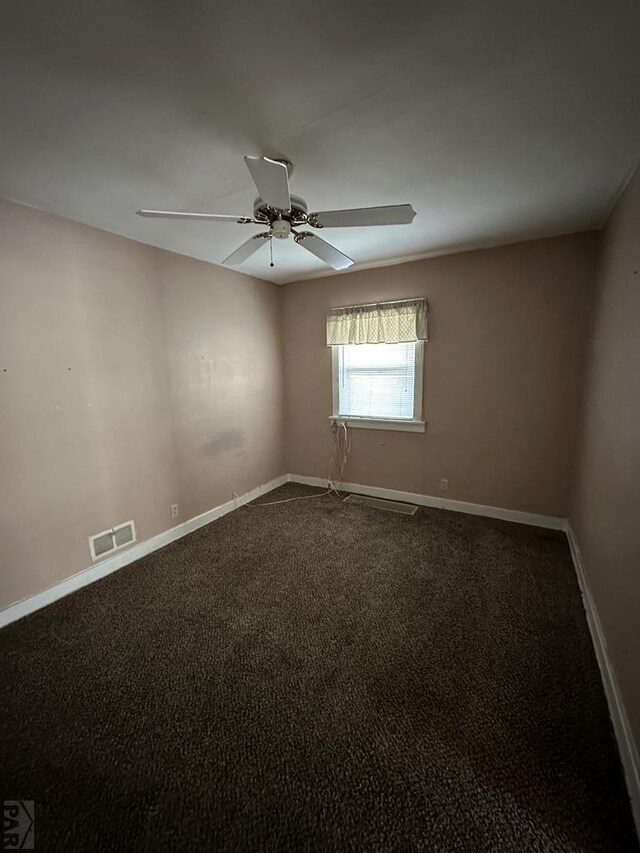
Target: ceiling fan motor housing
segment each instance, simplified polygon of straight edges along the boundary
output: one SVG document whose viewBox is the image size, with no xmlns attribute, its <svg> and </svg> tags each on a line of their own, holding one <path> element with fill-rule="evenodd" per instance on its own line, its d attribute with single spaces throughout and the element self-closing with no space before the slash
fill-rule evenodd
<svg viewBox="0 0 640 853">
<path fill-rule="evenodd" d="M 292 194 L 290 196 L 290 208 L 286 211 L 273 208 L 266 204 L 261 197 L 256 198 L 253 205 L 254 217 L 257 221 L 267 224 L 271 224 L 275 219 L 285 219 L 290 221 L 294 225 L 305 224 L 307 221 L 307 203 L 301 198 Z"/>
</svg>

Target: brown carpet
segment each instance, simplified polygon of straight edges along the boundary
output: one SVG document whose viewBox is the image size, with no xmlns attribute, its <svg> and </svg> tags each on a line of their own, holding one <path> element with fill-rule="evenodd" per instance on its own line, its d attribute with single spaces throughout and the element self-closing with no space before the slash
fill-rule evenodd
<svg viewBox="0 0 640 853">
<path fill-rule="evenodd" d="M 0 632 L 2 659 L 0 771 L 4 798 L 35 800 L 35 850 L 48 851 L 332 851 L 633 851 L 638 850 L 604 695 L 567 546 L 561 534 L 435 510 L 404 517 L 321 498 L 258 509 L 245 507 Z M 270 499 L 311 492 L 291 484 L 269 495 Z"/>
</svg>

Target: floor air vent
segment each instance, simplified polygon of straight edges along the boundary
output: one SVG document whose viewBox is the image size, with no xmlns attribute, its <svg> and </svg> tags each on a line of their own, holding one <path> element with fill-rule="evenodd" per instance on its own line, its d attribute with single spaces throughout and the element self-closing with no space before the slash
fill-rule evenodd
<svg viewBox="0 0 640 853">
<path fill-rule="evenodd" d="M 383 510 L 408 515 L 414 515 L 419 508 L 415 505 L 388 500 L 353 494 L 347 496 L 344 502 Z"/>
<path fill-rule="evenodd" d="M 108 554 L 136 541 L 136 534 L 134 521 L 132 520 L 95 535 L 89 538 L 89 542 L 92 559 L 94 561 Z"/>
</svg>

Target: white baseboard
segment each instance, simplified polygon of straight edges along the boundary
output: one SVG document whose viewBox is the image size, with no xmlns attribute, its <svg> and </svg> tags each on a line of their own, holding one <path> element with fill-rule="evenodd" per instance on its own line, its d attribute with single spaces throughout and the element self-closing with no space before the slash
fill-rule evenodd
<svg viewBox="0 0 640 853">
<path fill-rule="evenodd" d="M 130 547 L 89 567 L 42 591 L 9 606 L 0 611 L 0 628 L 5 626 L 68 595 L 73 592 L 163 547 L 287 482 L 289 476 L 283 475 L 225 503 Z"/>
<path fill-rule="evenodd" d="M 390 489 L 345 482 L 335 484 L 340 491 L 351 492 L 364 495 L 464 513 L 482 516 L 551 529 L 565 530 L 566 520 L 562 518 L 537 514 L 491 506 Z M 288 474 L 289 481 L 313 486 L 327 488 L 327 480 L 323 478 L 292 474 Z"/>
<path fill-rule="evenodd" d="M 611 718 L 615 733 L 637 831 L 640 837 L 640 763 L 637 749 L 612 664 L 609 658 L 603 630 L 589 584 L 582 555 L 570 523 L 566 521 L 566 533 L 581 593 L 594 648 L 600 671 Z"/>
</svg>

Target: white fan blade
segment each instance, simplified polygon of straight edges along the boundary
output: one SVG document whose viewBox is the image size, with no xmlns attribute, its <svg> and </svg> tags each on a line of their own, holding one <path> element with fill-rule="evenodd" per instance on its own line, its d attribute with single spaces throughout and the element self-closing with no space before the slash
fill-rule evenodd
<svg viewBox="0 0 640 853">
<path fill-rule="evenodd" d="M 354 264 L 354 261 L 331 245 L 314 234 L 307 232 L 301 232 L 296 234 L 294 238 L 297 243 L 324 262 L 336 270 L 341 270 L 349 267 Z"/>
<path fill-rule="evenodd" d="M 252 222 L 251 217 L 241 216 L 215 214 L 192 212 L 184 212 L 142 209 L 136 212 L 138 216 L 147 217 L 194 220 L 198 220 L 231 221 L 239 223 L 245 223 Z"/>
<path fill-rule="evenodd" d="M 274 208 L 282 210 L 289 210 L 291 206 L 288 178 L 288 171 L 286 165 L 266 157 L 253 157 L 245 156 L 244 160 L 257 187 L 259 195 L 266 204 Z"/>
<path fill-rule="evenodd" d="M 222 261 L 223 265 L 235 266 L 241 264 L 263 245 L 268 238 L 268 232 L 257 234 L 250 238 Z"/>
<path fill-rule="evenodd" d="M 309 224 L 313 227 L 350 227 L 383 225 L 406 224 L 411 223 L 416 214 L 410 204 L 352 209 L 324 211 L 309 214 L 308 218 Z"/>
</svg>

